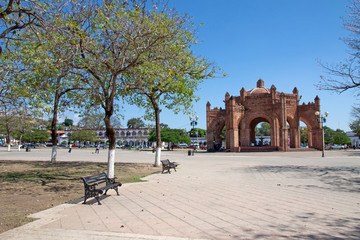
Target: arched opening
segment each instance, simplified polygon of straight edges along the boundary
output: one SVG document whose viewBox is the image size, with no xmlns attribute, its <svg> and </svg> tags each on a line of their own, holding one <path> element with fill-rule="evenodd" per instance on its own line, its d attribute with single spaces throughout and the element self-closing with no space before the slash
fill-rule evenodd
<svg viewBox="0 0 360 240">
<path fill-rule="evenodd" d="M 256 136 L 255 141 L 255 146 L 270 146 L 271 144 L 271 126 L 269 122 L 265 122 L 265 121 L 257 124 L 255 128 L 255 134 Z"/>
<path fill-rule="evenodd" d="M 302 118 L 301 116 L 300 121 L 300 141 L 301 147 L 311 148 L 315 147 L 313 145 L 313 130 L 312 126 L 306 118 Z"/>
<path fill-rule="evenodd" d="M 307 126 L 304 122 L 300 121 L 300 147 L 303 148 L 308 148 L 309 146 L 309 130 Z"/>
<path fill-rule="evenodd" d="M 294 119 L 295 118 L 289 117 L 287 119 L 287 136 L 288 134 L 287 144 L 288 148 L 299 148 L 300 146 L 300 131 L 299 122 Z"/>
<path fill-rule="evenodd" d="M 266 119 L 262 117 L 258 117 L 258 118 L 253 119 L 250 125 L 250 146 L 262 147 L 265 146 L 271 146 L 271 126 L 270 122 Z"/>
<path fill-rule="evenodd" d="M 224 149 L 225 148 L 227 148 L 226 143 L 226 130 L 225 123 L 222 122 L 217 124 L 213 131 L 213 136 L 214 150 L 216 151 L 220 151 Z"/>
</svg>

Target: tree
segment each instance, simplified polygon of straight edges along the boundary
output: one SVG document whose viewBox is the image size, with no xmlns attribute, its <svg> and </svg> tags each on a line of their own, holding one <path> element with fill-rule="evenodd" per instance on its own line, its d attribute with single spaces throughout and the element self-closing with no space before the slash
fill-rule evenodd
<svg viewBox="0 0 360 240">
<path fill-rule="evenodd" d="M 71 119 L 65 119 L 63 123 L 65 126 L 70 127 L 68 126 L 73 126 L 73 120 Z"/>
<path fill-rule="evenodd" d="M 26 142 L 42 142 L 49 141 L 50 137 L 51 137 L 50 133 L 44 130 L 33 129 L 25 132 L 23 136 L 23 141 Z"/>
<path fill-rule="evenodd" d="M 78 123 L 78 127 L 82 128 L 91 129 L 101 129 L 105 128 L 105 125 L 103 119 L 104 114 L 100 111 L 102 110 L 98 108 L 96 108 L 91 111 L 85 111 L 79 116 L 81 117 Z"/>
<path fill-rule="evenodd" d="M 128 128 L 144 128 L 145 126 L 145 125 L 144 121 L 140 118 L 132 118 L 128 120 L 127 125 Z"/>
<path fill-rule="evenodd" d="M 351 130 L 357 135 L 355 136 L 360 136 L 360 120 L 359 118 L 350 123 L 350 125 L 349 125 Z"/>
<path fill-rule="evenodd" d="M 51 163 L 56 162 L 57 150 L 57 121 L 59 113 L 66 109 L 68 110 L 71 106 L 83 103 L 88 95 L 81 91 L 86 90 L 81 83 L 80 78 L 67 63 L 74 58 L 75 53 L 69 49 L 54 44 L 62 40 L 60 35 L 54 34 L 54 29 L 48 22 L 46 25 L 33 27 L 36 34 L 30 31 L 23 31 L 19 34 L 20 40 L 11 42 L 9 49 L 11 60 L 18 63 L 13 73 L 17 85 L 24 87 L 20 94 L 30 100 L 32 104 L 38 107 L 43 107 L 43 109 L 52 115 L 51 128 L 51 136 L 52 146 Z M 50 13 L 54 13 L 61 3 L 53 5 L 52 11 L 48 9 Z M 49 21 L 54 17 L 49 14 L 43 17 Z"/>
<path fill-rule="evenodd" d="M 10 151 L 11 141 L 11 139 L 16 131 L 17 124 L 16 126 L 15 122 L 15 120 L 17 116 L 16 108 L 14 105 L 2 104 L 0 107 L 1 118 L 0 119 L 0 129 L 5 133 L 6 137 L 6 142 L 8 145 L 8 151 Z"/>
<path fill-rule="evenodd" d="M 177 144 L 182 143 L 187 143 L 187 144 L 191 143 L 191 139 L 190 139 L 185 130 L 181 129 L 176 129 L 165 128 L 161 129 L 161 139 L 165 142 Z M 155 142 L 156 140 L 156 134 L 155 130 L 152 130 L 149 135 L 148 140 L 150 142 Z"/>
<path fill-rule="evenodd" d="M 69 139 L 71 141 L 75 141 L 84 142 L 88 141 L 91 142 L 96 141 L 97 137 L 97 135 L 95 131 L 89 130 L 78 130 L 80 131 L 75 131 L 70 134 Z"/>
<path fill-rule="evenodd" d="M 176 48 L 176 43 L 184 34 L 184 28 L 188 22 L 188 18 L 180 17 L 175 11 L 166 8 L 166 1 L 161 1 L 156 5 L 148 6 L 146 0 L 116 0 L 110 1 L 85 0 L 81 1 L 69 1 L 67 8 L 62 10 L 62 14 L 58 14 L 59 19 L 53 23 L 58 33 L 62 37 L 59 46 L 66 45 L 77 53 L 77 58 L 70 62 L 72 68 L 77 69 L 83 80 L 92 90 L 91 99 L 104 109 L 104 120 L 109 141 L 108 174 L 112 178 L 114 174 L 115 144 L 116 140 L 115 132 L 111 122 L 114 111 L 114 102 L 123 95 L 123 91 L 132 79 L 123 77 L 132 69 L 148 63 L 148 67 L 153 63 L 162 61 L 167 57 L 163 54 L 156 54 L 171 48 Z"/>
<path fill-rule="evenodd" d="M 325 144 L 351 144 L 351 140 L 350 139 L 343 130 L 338 129 L 335 131 L 332 129 L 326 126 L 324 126 Z"/>
<path fill-rule="evenodd" d="M 88 129 L 104 129 L 105 127 L 104 118 L 104 114 L 101 110 L 100 108 L 91 108 L 85 110 L 87 111 L 83 111 L 80 116 L 81 117 L 77 125 L 78 127 Z M 112 119 L 111 120 L 111 125 L 116 128 L 121 128 L 121 123 L 119 119 L 123 116 L 120 115 L 115 113 Z"/>
<path fill-rule="evenodd" d="M 320 76 L 321 79 L 318 85 L 319 89 L 334 91 L 340 93 L 352 89 L 354 89 L 356 92 L 360 86 L 360 17 L 359 19 L 360 11 L 360 1 L 356 0 L 351 0 L 351 6 L 349 6 L 349 14 L 347 19 L 344 19 L 344 23 L 345 29 L 350 32 L 349 36 L 343 39 L 344 43 L 348 46 L 349 50 L 348 52 L 349 56 L 346 60 L 335 65 L 321 64 L 326 72 L 325 76 Z"/>
<path fill-rule="evenodd" d="M 308 143 L 308 128 L 306 127 L 301 127 L 300 132 L 300 139 L 301 143 L 306 144 L 304 143 Z"/>
<path fill-rule="evenodd" d="M 189 133 L 190 133 L 190 137 L 206 137 L 206 130 L 204 129 L 196 128 L 192 128 Z"/>
<path fill-rule="evenodd" d="M 163 60 L 158 62 L 149 62 L 130 71 L 126 76 L 134 84 L 128 88 L 129 97 L 126 98 L 130 103 L 145 109 L 146 115 L 146 119 L 155 120 L 156 144 L 157 145 L 154 166 L 160 166 L 161 146 L 162 141 L 161 139 L 160 114 L 162 106 L 173 111 L 175 115 L 182 111 L 185 114 L 190 114 L 193 102 L 199 100 L 195 93 L 198 88 L 200 83 L 205 79 L 214 77 L 215 69 L 212 64 L 208 63 L 206 59 L 194 56 L 190 49 L 191 45 L 196 43 L 194 30 L 186 27 L 190 24 L 187 19 L 181 18 L 180 23 L 184 25 L 179 34 L 168 42 L 171 43 L 159 52 L 153 52 L 150 58 L 157 56 Z M 179 19 L 171 19 L 171 26 L 175 25 L 179 25 Z"/>
<path fill-rule="evenodd" d="M 257 126 L 256 129 L 256 136 L 270 136 L 271 134 L 271 129 L 270 131 L 271 126 L 270 123 L 266 122 L 262 122 L 259 128 Z"/>
</svg>

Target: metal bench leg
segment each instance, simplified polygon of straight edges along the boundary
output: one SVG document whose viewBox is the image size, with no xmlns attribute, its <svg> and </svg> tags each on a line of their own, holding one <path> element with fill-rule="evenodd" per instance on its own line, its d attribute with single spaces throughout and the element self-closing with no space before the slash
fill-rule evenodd
<svg viewBox="0 0 360 240">
<path fill-rule="evenodd" d="M 95 196 L 96 201 L 97 199 L 98 205 L 102 205 L 100 202 L 99 196 L 97 196 L 99 195 Z"/>
<path fill-rule="evenodd" d="M 116 190 L 117 196 L 119 196 L 118 187 L 114 188 L 115 192 Z"/>
</svg>

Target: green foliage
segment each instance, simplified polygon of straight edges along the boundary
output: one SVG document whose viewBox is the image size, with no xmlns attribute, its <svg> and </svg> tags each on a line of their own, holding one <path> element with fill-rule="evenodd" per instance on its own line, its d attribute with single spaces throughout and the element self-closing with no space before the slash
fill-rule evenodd
<svg viewBox="0 0 360 240">
<path fill-rule="evenodd" d="M 350 125 L 349 125 L 351 130 L 358 136 L 360 136 L 360 118 L 357 118 L 357 119 L 350 123 Z"/>
<path fill-rule="evenodd" d="M 69 126 L 73 126 L 73 120 L 71 119 L 65 119 L 63 123 L 64 125 L 68 127 Z"/>
<path fill-rule="evenodd" d="M 27 131 L 25 132 L 22 137 L 22 141 L 25 142 L 45 142 L 49 141 L 50 137 L 50 133 L 45 130 L 31 129 L 33 130 Z M 17 137 L 19 136 L 18 133 L 14 136 Z"/>
<path fill-rule="evenodd" d="M 145 126 L 145 125 L 144 121 L 140 118 L 132 118 L 128 120 L 127 125 L 128 128 L 144 128 Z"/>
<path fill-rule="evenodd" d="M 301 143 L 308 143 L 308 129 L 307 127 L 303 127 L 300 129 L 300 133 Z"/>
<path fill-rule="evenodd" d="M 325 140 L 325 144 L 351 144 L 351 140 L 350 139 L 343 130 L 338 129 L 335 131 L 332 129 L 326 126 L 324 126 L 324 132 Z"/>
<path fill-rule="evenodd" d="M 74 141 L 78 141 L 83 142 L 88 141 L 93 142 L 91 141 L 96 141 L 97 137 L 96 132 L 91 130 L 78 130 L 80 131 L 75 131 L 70 134 L 69 135 L 69 140 Z"/>
<path fill-rule="evenodd" d="M 191 142 L 191 140 L 187 134 L 185 130 L 181 129 L 177 129 L 163 128 L 165 129 L 161 129 L 161 137 L 162 141 L 166 142 L 170 142 L 175 144 L 184 143 L 190 144 Z M 151 142 L 155 142 L 156 140 L 156 135 L 154 130 L 152 130 L 149 135 L 148 140 Z"/>
<path fill-rule="evenodd" d="M 206 137 L 207 133 L 205 129 L 196 128 L 192 128 L 190 131 L 190 137 Z"/>
<path fill-rule="evenodd" d="M 270 123 L 266 122 L 262 122 L 259 128 L 257 127 L 255 128 L 256 134 L 256 136 L 270 136 L 271 132 L 270 127 L 271 129 L 271 127 Z"/>
</svg>

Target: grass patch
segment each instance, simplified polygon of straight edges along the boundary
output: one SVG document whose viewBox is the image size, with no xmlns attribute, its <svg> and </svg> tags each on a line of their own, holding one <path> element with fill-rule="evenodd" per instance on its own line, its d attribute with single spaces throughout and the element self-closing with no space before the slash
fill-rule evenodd
<svg viewBox="0 0 360 240">
<path fill-rule="evenodd" d="M 17 161 L 0 161 L 0 198 L 3 204 L 0 205 L 0 233 L 32 221 L 28 215 L 57 205 L 75 200 L 83 197 L 84 191 L 83 183 L 81 177 L 107 171 L 107 163 L 69 162 L 59 162 L 52 164 L 49 162 Z M 124 183 L 143 182 L 142 178 L 153 173 L 159 172 L 161 168 L 154 168 L 152 164 L 119 163 L 115 163 L 115 175 L 118 181 Z"/>
</svg>

